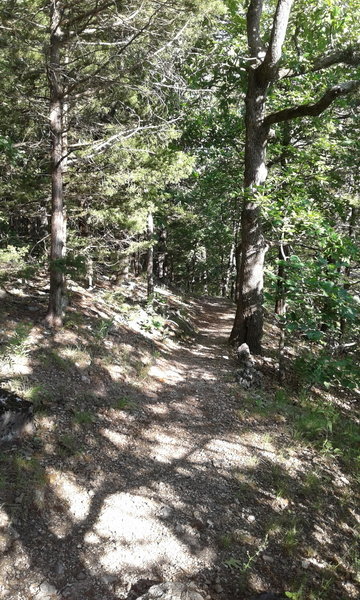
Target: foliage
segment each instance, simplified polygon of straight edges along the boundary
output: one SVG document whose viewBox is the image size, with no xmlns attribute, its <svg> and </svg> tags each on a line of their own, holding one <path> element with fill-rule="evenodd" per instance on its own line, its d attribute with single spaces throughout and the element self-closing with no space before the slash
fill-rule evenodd
<svg viewBox="0 0 360 600">
<path fill-rule="evenodd" d="M 360 368 L 354 360 L 353 356 L 336 357 L 329 355 L 325 350 L 317 354 L 309 351 L 305 351 L 297 357 L 294 363 L 294 368 L 301 386 L 307 386 L 320 385 L 326 388 L 333 386 L 351 389 L 355 389 L 358 385 L 360 377 Z"/>
</svg>

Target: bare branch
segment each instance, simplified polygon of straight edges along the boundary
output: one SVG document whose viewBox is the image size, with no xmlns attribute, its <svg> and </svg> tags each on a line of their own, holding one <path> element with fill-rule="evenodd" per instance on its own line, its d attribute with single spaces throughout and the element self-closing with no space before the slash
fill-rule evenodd
<svg viewBox="0 0 360 600">
<path fill-rule="evenodd" d="M 160 48 L 154 53 L 154 56 L 156 56 L 162 52 L 168 47 L 169 47 L 181 36 L 188 26 L 190 21 L 191 20 L 187 20 L 184 25 L 177 33 L 173 38 Z"/>
<path fill-rule="evenodd" d="M 300 105 L 282 110 L 266 116 L 263 123 L 266 128 L 273 124 L 286 121 L 305 116 L 318 116 L 323 112 L 339 97 L 347 95 L 360 88 L 360 80 L 353 80 L 336 85 L 331 88 L 329 88 L 317 102 L 313 104 Z"/>
<path fill-rule="evenodd" d="M 109 148 L 115 145 L 117 142 L 128 139 L 132 137 L 138 133 L 145 131 L 154 130 L 157 132 L 162 131 L 178 121 L 179 121 L 180 117 L 155 125 L 141 125 L 128 132 L 121 131 L 115 134 L 104 140 L 98 141 L 94 143 L 90 143 L 92 152 L 86 156 L 82 157 L 82 160 L 89 160 L 100 154 L 104 152 Z M 73 150 L 77 148 L 73 146 Z M 83 144 L 84 146 L 87 144 Z"/>
</svg>

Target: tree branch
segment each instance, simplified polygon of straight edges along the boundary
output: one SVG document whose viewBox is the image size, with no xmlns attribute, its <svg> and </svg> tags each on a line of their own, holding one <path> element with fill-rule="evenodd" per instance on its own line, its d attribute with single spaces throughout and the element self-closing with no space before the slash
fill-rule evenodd
<svg viewBox="0 0 360 600">
<path fill-rule="evenodd" d="M 360 65 L 360 45 L 350 46 L 343 50 L 342 49 L 338 49 L 315 58 L 312 66 L 307 69 L 303 68 L 297 71 L 290 69 L 280 69 L 279 74 L 279 79 L 295 77 L 322 70 L 338 64 L 344 64 L 350 66 L 356 66 Z"/>
<path fill-rule="evenodd" d="M 276 123 L 282 122 L 301 117 L 308 116 L 318 116 L 323 112 L 339 97 L 347 95 L 360 88 L 360 80 L 353 80 L 336 85 L 328 89 L 320 99 L 316 103 L 312 104 L 299 105 L 294 107 L 285 109 L 271 114 L 266 117 L 263 122 L 264 126 L 268 127 Z"/>
<path fill-rule="evenodd" d="M 267 70 L 270 69 L 274 69 L 277 65 L 282 55 L 282 47 L 284 42 L 291 10 L 294 0 L 278 0 L 276 11 L 274 17 L 270 40 L 269 44 L 262 67 Z"/>
<path fill-rule="evenodd" d="M 251 57 L 253 58 L 257 57 L 263 46 L 262 45 L 260 37 L 260 24 L 263 6 L 263 0 L 251 0 L 247 13 L 247 36 Z"/>
<path fill-rule="evenodd" d="M 345 64 L 352 66 L 356 66 L 360 65 L 360 43 L 356 46 L 350 46 L 343 50 L 336 50 L 321 56 L 315 59 L 312 71 L 316 71 L 321 70 L 340 63 Z"/>
</svg>

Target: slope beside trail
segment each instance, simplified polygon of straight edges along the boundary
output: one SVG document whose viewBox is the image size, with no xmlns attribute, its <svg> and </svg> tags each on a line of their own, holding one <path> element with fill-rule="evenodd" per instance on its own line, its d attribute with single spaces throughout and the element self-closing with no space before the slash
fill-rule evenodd
<svg viewBox="0 0 360 600">
<path fill-rule="evenodd" d="M 304 577 L 319 582 L 325 566 L 350 547 L 355 519 L 354 511 L 328 483 L 342 477 L 335 465 L 317 457 L 312 450 L 292 449 L 282 415 L 264 416 L 248 410 L 255 402 L 266 402 L 270 381 L 259 391 L 244 392 L 235 381 L 236 362 L 226 345 L 234 314 L 233 305 L 225 300 L 207 298 L 189 303 L 198 334 L 192 342 L 181 344 L 171 339 L 164 343 L 149 341 L 152 357 L 144 369 L 137 350 L 145 339 L 138 334 L 120 330 L 96 345 L 101 354 L 87 360 L 85 340 L 74 364 L 39 360 L 38 349 L 26 359 L 31 377 L 53 389 L 53 399 L 44 416 L 38 416 L 38 444 L 5 455 L 7 469 L 18 477 L 13 497 L 5 498 L 0 517 L 4 533 L 0 591 L 0 600 L 134 600 L 156 582 L 193 580 L 209 600 L 246 599 L 263 590 L 299 589 Z M 58 334 L 51 343 L 39 330 L 37 344 L 47 344 L 47 358 L 56 350 L 78 348 L 80 329 Z M 337 568 L 333 575 L 347 598 L 357 597 L 354 581 Z M 119 377 L 125 360 L 132 359 L 140 377 L 135 381 Z M 313 503 L 314 494 L 326 502 L 329 491 L 329 507 Z M 30 475 L 25 484 L 19 477 L 19 466 Z M 318 477 L 307 487 L 307 470 Z M 312 546 L 311 557 L 301 554 L 299 549 Z M 344 520 L 344 529 L 339 533 L 333 523 Z M 338 588 L 333 590 L 325 598 L 338 597 Z"/>
</svg>

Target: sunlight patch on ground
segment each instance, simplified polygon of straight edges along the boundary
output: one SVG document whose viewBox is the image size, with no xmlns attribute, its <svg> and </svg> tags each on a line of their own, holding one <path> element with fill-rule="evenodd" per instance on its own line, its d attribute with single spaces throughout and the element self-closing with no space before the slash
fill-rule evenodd
<svg viewBox="0 0 360 600">
<path fill-rule="evenodd" d="M 9 525 L 10 521 L 9 517 L 2 507 L 0 507 L 0 528 L 6 527 Z"/>
<path fill-rule="evenodd" d="M 273 442 L 272 438 L 267 434 L 255 433 L 253 430 L 248 432 L 244 432 L 239 438 L 239 442 L 245 446 L 248 446 L 250 450 L 258 450 L 261 454 L 265 456 L 267 451 L 273 455 L 276 451 L 276 447 Z"/>
<path fill-rule="evenodd" d="M 47 415 L 37 415 L 36 419 L 37 421 L 37 425 L 42 429 L 40 430 L 53 431 L 55 430 L 55 423 L 54 418 Z"/>
<path fill-rule="evenodd" d="M 149 369 L 148 374 L 149 376 L 159 380 L 160 381 L 164 381 L 174 383 L 174 382 L 178 383 L 179 382 L 184 381 L 184 376 L 179 371 L 179 370 L 172 367 L 162 368 L 157 365 L 154 365 Z"/>
<path fill-rule="evenodd" d="M 109 374 L 112 380 L 115 381 L 123 380 L 124 376 L 124 371 L 123 367 L 120 366 L 115 364 L 111 364 L 107 365 L 104 365 L 104 367 Z"/>
<path fill-rule="evenodd" d="M 118 448 L 124 449 L 129 444 L 129 440 L 127 435 L 118 433 L 112 430 L 105 428 L 101 430 L 101 434 L 106 438 L 113 444 Z"/>
<path fill-rule="evenodd" d="M 222 462 L 228 462 L 227 455 L 233 457 L 237 455 L 241 458 L 241 462 L 246 462 L 246 456 L 251 456 L 249 452 L 239 443 L 235 443 L 222 439 L 217 438 L 210 440 L 206 446 L 206 451 L 216 458 Z"/>
<path fill-rule="evenodd" d="M 151 449 L 151 455 L 154 460 L 166 464 L 170 464 L 175 460 L 179 460 L 187 456 L 192 449 L 192 445 L 187 438 L 187 432 L 178 430 L 173 434 L 165 433 L 157 428 L 144 433 L 144 437 L 152 444 Z"/>
<path fill-rule="evenodd" d="M 108 540 L 102 546 L 100 560 L 101 566 L 109 572 L 116 572 L 136 569 L 145 572 L 155 565 L 172 565 L 178 569 L 196 569 L 199 565 L 199 559 L 189 553 L 187 547 L 169 530 L 169 526 L 160 520 L 158 515 L 161 505 L 156 501 L 127 493 L 119 493 L 109 496 L 105 501 L 103 507 L 93 531 L 94 537 L 88 539 L 95 543 L 96 537 Z M 209 560 L 213 558 L 209 552 Z"/>
<path fill-rule="evenodd" d="M 152 411 L 155 415 L 167 415 L 169 412 L 169 408 L 167 404 L 163 403 L 159 404 L 153 405 L 148 406 L 148 409 Z"/>
<path fill-rule="evenodd" d="M 14 354 L 8 359 L 4 358 L 1 361 L 1 366 L 0 370 L 2 375 L 7 377 L 11 377 L 19 375 L 28 375 L 32 373 L 33 369 L 27 356 L 23 356 Z"/>
<path fill-rule="evenodd" d="M 83 488 L 75 481 L 74 476 L 66 474 L 65 472 L 56 471 L 54 468 L 49 473 L 49 481 L 57 497 L 66 504 L 67 511 L 75 523 L 85 519 L 89 512 L 91 500 L 85 488 Z"/>
</svg>

